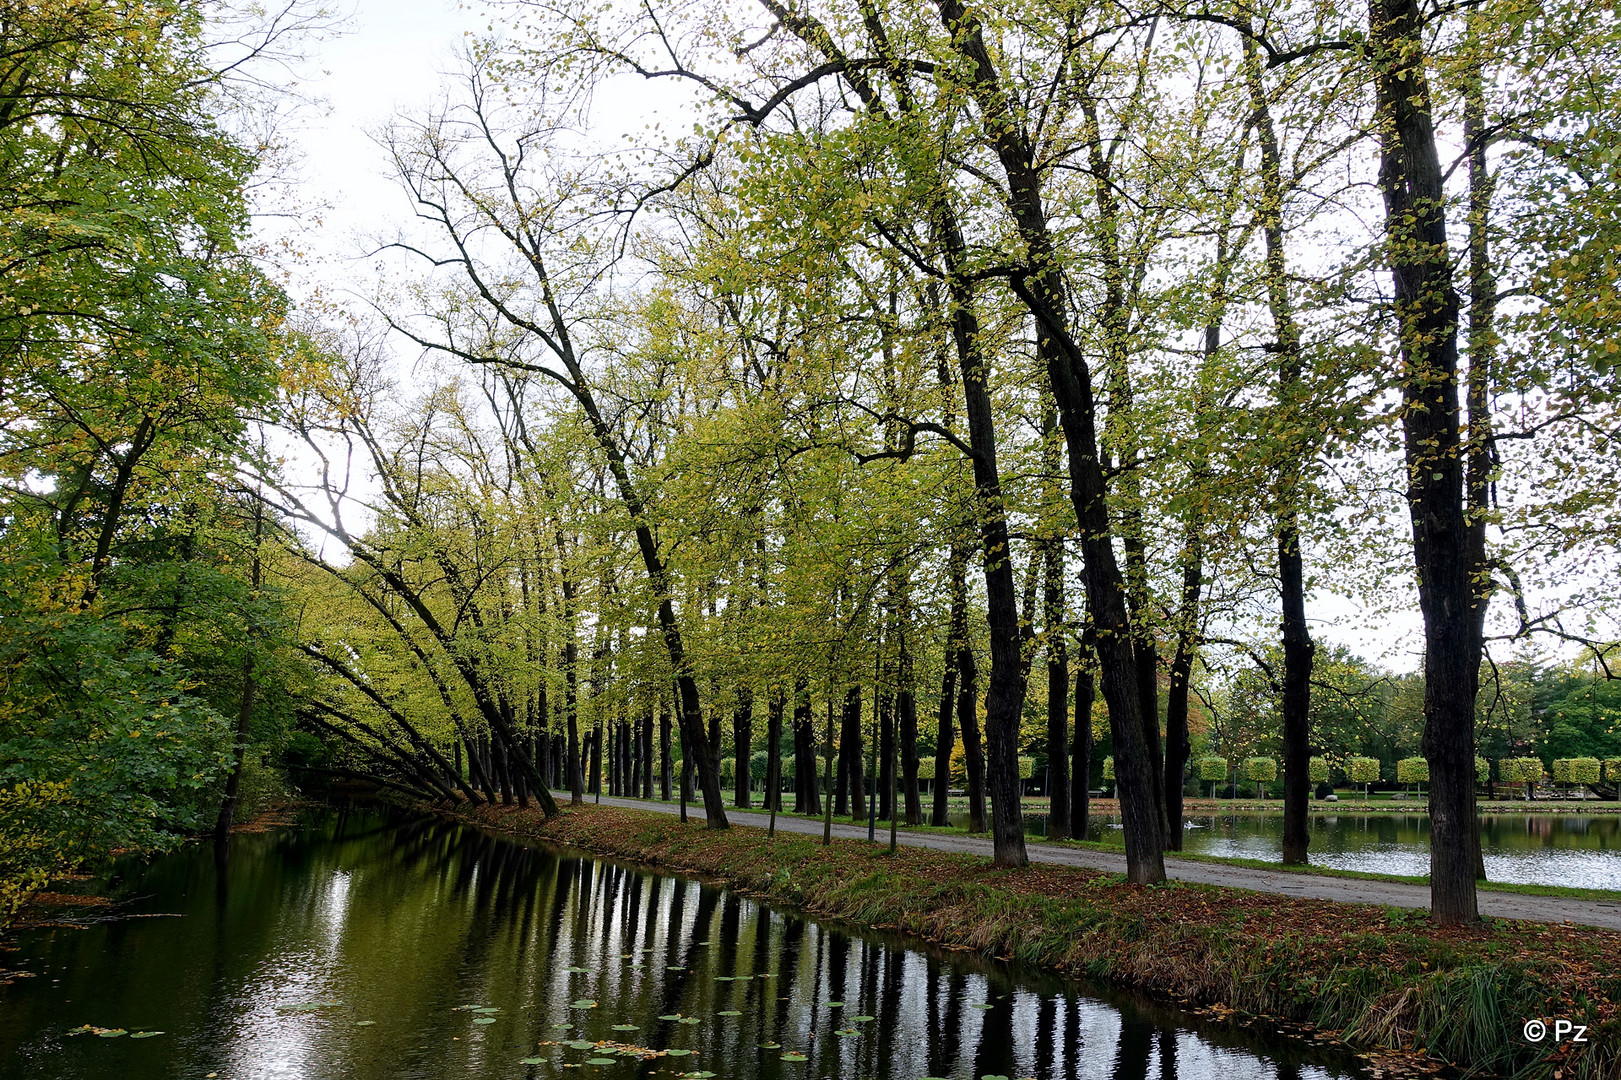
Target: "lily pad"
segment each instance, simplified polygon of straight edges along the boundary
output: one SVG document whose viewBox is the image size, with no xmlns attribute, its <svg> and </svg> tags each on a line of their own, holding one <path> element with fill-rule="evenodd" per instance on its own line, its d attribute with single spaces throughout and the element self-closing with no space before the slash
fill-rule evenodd
<svg viewBox="0 0 1621 1080">
<path fill-rule="evenodd" d="M 874 1016 L 866 1015 L 861 1015 L 846 1019 L 853 1023 L 865 1023 L 870 1022 L 876 1019 Z"/>
<path fill-rule="evenodd" d="M 694 1052 L 689 1049 L 674 1048 L 663 1051 L 667 1056 L 678 1057 L 691 1056 Z"/>
<path fill-rule="evenodd" d="M 375 1026 L 376 1021 L 367 1020 L 355 1021 L 355 1026 Z"/>
<path fill-rule="evenodd" d="M 788 1062 L 802 1062 L 808 1060 L 807 1055 L 799 1053 L 790 1052 L 782 1055 L 781 1060 Z"/>
<path fill-rule="evenodd" d="M 497 1018 L 492 1016 L 480 1016 L 473 1018 L 472 1023 L 476 1024 L 485 1025 L 496 1023 Z"/>
<path fill-rule="evenodd" d="M 547 1063 L 548 1059 L 541 1057 L 527 1057 L 529 1058 L 520 1059 L 519 1064 L 532 1065 Z"/>
<path fill-rule="evenodd" d="M 575 1050 L 592 1050 L 596 1049 L 596 1044 L 592 1042 L 584 1040 L 575 1040 L 564 1044 Z"/>
<path fill-rule="evenodd" d="M 130 1034 L 130 1038 L 135 1039 L 143 1039 L 165 1034 L 161 1031 L 138 1031 Z"/>
<path fill-rule="evenodd" d="M 666 1014 L 658 1016 L 658 1020 L 669 1021 L 678 1021 L 682 1018 L 680 1014 Z"/>
<path fill-rule="evenodd" d="M 989 1010 L 994 1007 L 988 1003 L 972 1003 L 969 1007 L 981 1010 Z"/>
<path fill-rule="evenodd" d="M 677 1021 L 682 1024 L 695 1025 L 701 1023 L 702 1019 L 699 1017 L 682 1017 Z"/>
<path fill-rule="evenodd" d="M 734 1017 L 743 1015 L 740 1011 L 734 1010 L 725 1010 L 717 1013 L 716 1015 L 719 1016 Z"/>
<path fill-rule="evenodd" d="M 582 967 L 572 966 L 565 970 L 569 973 L 589 974 L 591 970 Z"/>
<path fill-rule="evenodd" d="M 501 1011 L 498 1007 L 476 1007 L 469 1010 L 482 1014 L 495 1014 Z"/>
<path fill-rule="evenodd" d="M 556 1022 L 550 1025 L 552 1028 L 560 1030 L 566 1030 L 574 1026 L 571 1022 Z"/>
<path fill-rule="evenodd" d="M 782 1044 L 774 1042 L 759 1043 L 759 1049 L 781 1049 Z"/>
<path fill-rule="evenodd" d="M 595 1065 L 608 1065 L 615 1064 L 616 1060 L 612 1058 L 600 1057 L 587 1058 L 586 1064 Z"/>
<path fill-rule="evenodd" d="M 841 1037 L 849 1037 L 856 1036 L 860 1034 L 858 1030 L 853 1028 L 848 1028 L 844 1029 L 839 1029 L 835 1031 L 835 1034 Z"/>
<path fill-rule="evenodd" d="M 572 1008 L 589 1009 L 595 1008 L 599 1005 L 595 999 L 578 999 L 572 1002 Z"/>
<path fill-rule="evenodd" d="M 666 967 L 668 971 L 683 971 L 687 969 L 683 966 L 674 965 L 670 965 Z"/>
<path fill-rule="evenodd" d="M 637 1025 L 625 1024 L 617 1024 L 612 1027 L 613 1031 L 629 1032 L 641 1030 Z"/>
<path fill-rule="evenodd" d="M 115 1038 L 123 1036 L 127 1033 L 126 1029 L 109 1029 L 95 1032 L 100 1038 Z"/>
<path fill-rule="evenodd" d="M 695 1071 L 679 1074 L 685 1080 L 708 1080 L 718 1075 L 713 1071 Z"/>
<path fill-rule="evenodd" d="M 980 1080 L 1010 1080 L 1006 1075 L 994 1074 L 985 1074 L 980 1077 Z"/>
</svg>

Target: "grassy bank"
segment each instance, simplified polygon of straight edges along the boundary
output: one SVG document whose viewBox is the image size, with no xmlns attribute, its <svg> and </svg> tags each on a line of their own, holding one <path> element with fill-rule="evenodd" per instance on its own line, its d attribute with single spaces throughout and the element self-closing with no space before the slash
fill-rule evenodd
<svg viewBox="0 0 1621 1080">
<path fill-rule="evenodd" d="M 770 840 L 760 830 L 740 828 L 717 834 L 658 813 L 589 806 L 547 822 L 533 812 L 482 806 L 466 816 L 489 827 L 581 847 L 588 851 L 705 876 L 774 902 L 1190 1003 L 1314 1027 L 1358 1049 L 1426 1056 L 1469 1069 L 1519 1077 L 1621 1079 L 1621 934 L 1602 930 L 1500 921 L 1473 928 L 1435 928 L 1423 913 L 1285 897 L 1182 883 L 1149 889 L 1127 886 L 1118 875 L 1046 865 L 996 871 L 982 858 L 903 848 L 895 855 L 862 843 L 782 835 Z M 1585 1044 L 1528 1043 L 1521 1034 L 1525 1020 L 1570 1019 L 1589 1028 Z"/>
</svg>

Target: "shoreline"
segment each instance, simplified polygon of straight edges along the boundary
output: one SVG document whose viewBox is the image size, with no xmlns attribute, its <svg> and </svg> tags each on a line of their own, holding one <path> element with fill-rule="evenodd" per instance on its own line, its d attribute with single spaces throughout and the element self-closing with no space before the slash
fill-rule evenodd
<svg viewBox="0 0 1621 1080">
<path fill-rule="evenodd" d="M 658 813 L 606 806 L 574 808 L 547 822 L 536 810 L 484 806 L 435 811 L 479 826 L 715 881 L 763 900 L 1049 971 L 1259 1023 L 1296 1025 L 1376 1059 L 1373 1066 L 1413 1073 L 1476 1069 L 1513 1077 L 1621 1078 L 1621 932 L 1495 919 L 1475 928 L 1438 928 L 1416 913 L 1378 906 L 1272 895 L 1210 885 L 1173 884 L 1144 890 L 1102 871 L 1046 865 L 996 871 L 981 857 L 904 848 L 898 852 L 838 838 L 825 849 L 817 839 L 738 826 L 720 833 Z M 1562 1017 L 1589 1025 L 1588 1043 L 1530 1044 L 1520 1032 L 1525 1019 Z"/>
</svg>

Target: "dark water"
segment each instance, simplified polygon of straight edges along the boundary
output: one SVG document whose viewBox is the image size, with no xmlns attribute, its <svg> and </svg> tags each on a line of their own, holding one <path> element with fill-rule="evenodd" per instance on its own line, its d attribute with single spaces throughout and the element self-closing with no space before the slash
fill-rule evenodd
<svg viewBox="0 0 1621 1080">
<path fill-rule="evenodd" d="M 1621 815 L 1484 815 L 1481 819 L 1482 848 L 1488 878 L 1496 881 L 1621 890 Z M 1352 806 L 1343 811 L 1311 814 L 1310 862 L 1337 869 L 1421 876 L 1429 872 L 1429 820 L 1425 814 L 1357 813 Z M 1184 850 L 1193 853 L 1281 862 L 1282 814 L 1240 813 L 1221 815 L 1188 815 L 1185 820 Z M 1124 845 L 1118 817 L 1093 815 L 1087 840 Z M 1047 814 L 1026 815 L 1026 832 L 1033 837 L 1047 835 Z M 952 820 L 959 826 L 966 825 L 966 814 Z"/>
<path fill-rule="evenodd" d="M 128 871 L 105 891 L 123 901 L 117 920 L 25 932 L 3 966 L 34 973 L 5 988 L 0 1003 L 0 1078 L 92 1080 L 323 1080 L 715 1076 L 731 1078 L 921 1077 L 1320 1078 L 1355 1075 L 1348 1064 L 1294 1040 L 1264 1041 L 1242 1029 L 1205 1025 L 1164 1005 L 1090 997 L 1072 984 L 807 921 L 710 886 L 508 841 L 444 823 L 355 811 L 279 833 L 237 837 L 222 897 L 209 852 L 197 848 Z M 68 1033 L 80 1026 L 163 1033 L 142 1039 Z"/>
</svg>

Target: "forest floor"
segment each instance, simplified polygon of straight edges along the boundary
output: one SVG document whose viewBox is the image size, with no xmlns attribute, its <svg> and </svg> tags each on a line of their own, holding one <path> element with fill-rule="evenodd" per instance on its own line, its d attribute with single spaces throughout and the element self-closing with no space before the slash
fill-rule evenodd
<svg viewBox="0 0 1621 1080">
<path fill-rule="evenodd" d="M 747 895 L 828 917 L 907 934 L 999 959 L 1029 963 L 1085 980 L 1147 992 L 1209 1016 L 1339 1042 L 1367 1055 L 1373 1077 L 1455 1074 L 1618 1080 L 1621 1071 L 1621 933 L 1606 929 L 1494 918 L 1473 926 L 1441 927 L 1403 906 L 1356 891 L 1326 900 L 1305 888 L 1335 882 L 1301 881 L 1302 888 L 1228 888 L 1230 880 L 1258 881 L 1247 873 L 1222 876 L 1215 884 L 1181 876 L 1152 889 L 1128 885 L 1110 866 L 1092 866 L 1094 853 L 1031 843 L 1032 866 L 998 871 L 982 855 L 989 842 L 970 837 L 903 833 L 898 851 L 865 843 L 865 828 L 836 822 L 834 843 L 821 845 L 821 823 L 780 815 L 775 839 L 755 827 L 707 830 L 699 813 L 685 827 L 671 817 L 672 805 L 606 798 L 547 820 L 535 808 L 463 807 L 456 815 L 495 830 L 578 847 L 592 853 L 715 880 Z M 1586 1042 L 1527 1039 L 1528 1022 L 1585 1024 Z M 764 815 L 728 810 L 735 825 L 754 826 Z"/>
<path fill-rule="evenodd" d="M 1258 866 L 1213 858 L 1172 855 L 1166 857 L 1167 876 L 1173 880 L 1306 898 L 1428 910 L 1429 885 L 1370 875 L 1353 877 Z M 1621 900 L 1523 894 L 1482 888 L 1477 895 L 1482 916 L 1556 923 L 1565 922 L 1621 931 Z M 1033 863 L 1086 868 L 1124 875 L 1126 864 L 1124 853 L 1093 844 L 1055 843 L 1027 839 L 1027 851 Z M 988 837 L 953 831 L 901 827 L 897 831 L 898 844 L 938 851 L 991 857 L 993 845 Z M 819 836 L 823 833 L 823 821 L 790 814 L 778 814 L 777 831 Z M 679 812 L 678 804 L 603 796 L 600 804 L 674 814 Z M 727 807 L 728 818 L 733 824 L 765 829 L 770 819 L 766 813 Z M 868 827 L 835 818 L 831 834 L 842 839 L 866 840 Z M 882 821 L 877 828 L 877 840 L 887 845 L 888 825 Z M 702 806 L 692 805 L 688 813 L 702 821 Z M 560 804 L 568 804 L 568 792 L 556 792 Z"/>
</svg>

